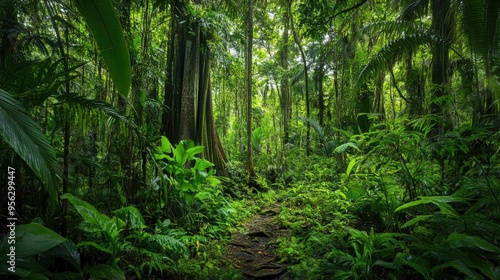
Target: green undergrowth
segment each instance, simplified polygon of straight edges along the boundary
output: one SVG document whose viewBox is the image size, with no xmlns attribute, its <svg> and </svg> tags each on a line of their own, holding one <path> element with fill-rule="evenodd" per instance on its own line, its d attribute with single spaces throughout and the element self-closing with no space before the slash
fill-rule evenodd
<svg viewBox="0 0 500 280">
<path fill-rule="evenodd" d="M 152 155 L 155 159 L 154 178 L 139 196 L 143 203 L 134 205 L 121 198 L 119 204 L 97 205 L 82 191 L 60 197 L 69 204 L 69 236 L 63 237 L 49 228 L 39 219 L 18 227 L 16 246 L 17 276 L 38 279 L 242 279 L 240 272 L 233 268 L 227 257 L 227 245 L 233 232 L 241 229 L 243 222 L 266 208 L 278 205 L 282 208 L 276 219 L 290 231 L 287 236 L 280 238 L 276 252 L 282 263 L 288 264 L 286 279 L 500 279 L 500 153 L 500 134 L 492 129 L 463 126 L 439 136 L 432 135 L 433 121 L 423 118 L 405 124 L 399 123 L 371 126 L 376 129 L 359 135 L 340 130 L 336 140 L 320 138 L 320 143 L 312 147 L 312 155 L 306 156 L 297 149 L 288 150 L 282 161 L 268 165 L 257 157 L 258 189 L 248 187 L 244 165 L 236 161 L 228 162 L 231 179 L 217 177 L 211 163 L 196 156 L 204 150 L 187 139 L 173 146 L 166 138 L 162 138 Z M 6 271 L 8 241 L 5 237 L 0 246 L 0 271 Z M 117 187 L 118 197 L 124 198 L 121 188 Z"/>
<path fill-rule="evenodd" d="M 197 146 L 190 140 L 184 140 L 173 146 L 164 136 L 152 155 L 156 159 L 155 172 L 156 176 L 138 197 L 143 203 L 136 205 L 128 204 L 121 187 L 117 187 L 119 203 L 97 204 L 84 191 L 62 194 L 61 199 L 69 204 L 68 223 L 70 236 L 64 237 L 52 230 L 40 219 L 34 219 L 30 224 L 18 225 L 16 245 L 16 269 L 13 274 L 20 278 L 33 279 L 234 279 L 241 279 L 240 272 L 232 268 L 227 259 L 227 243 L 237 226 L 257 212 L 261 205 L 271 203 L 267 195 L 258 194 L 260 203 L 254 203 L 252 199 L 235 199 L 227 190 L 231 185 L 229 181 L 216 176 L 213 164 L 196 156 L 203 152 L 203 147 Z M 0 242 L 1 261 L 0 275 L 9 275 L 7 259 L 10 248 L 7 237 Z"/>
<path fill-rule="evenodd" d="M 294 177 L 291 183 L 281 188 L 277 195 L 282 208 L 279 218 L 280 222 L 290 229 L 290 236 L 281 239 L 278 254 L 289 265 L 287 279 L 500 279 L 500 203 L 500 159 L 498 151 L 490 148 L 498 147 L 499 133 L 490 133 L 483 129 L 474 129 L 466 126 L 458 128 L 438 138 L 429 136 L 429 123 L 423 118 L 405 126 L 397 124 L 360 135 L 350 135 L 344 132 L 343 142 L 349 143 L 329 156 L 319 153 L 308 158 L 296 154 L 289 158 L 289 169 L 282 176 Z"/>
</svg>

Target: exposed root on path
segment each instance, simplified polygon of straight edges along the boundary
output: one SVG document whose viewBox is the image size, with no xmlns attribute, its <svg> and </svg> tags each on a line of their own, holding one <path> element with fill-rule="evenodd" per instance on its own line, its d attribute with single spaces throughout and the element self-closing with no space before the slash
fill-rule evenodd
<svg viewBox="0 0 500 280">
<path fill-rule="evenodd" d="M 245 232 L 237 232 L 233 234 L 232 240 L 229 244 L 229 258 L 235 267 L 240 270 L 243 275 L 244 279 L 283 279 L 288 266 L 279 263 L 279 259 L 274 255 L 274 249 L 278 246 L 277 239 L 287 234 L 287 230 L 281 227 L 276 221 L 275 217 L 279 213 L 280 209 L 279 205 L 275 204 L 268 208 L 264 209 L 261 213 L 256 215 L 251 219 L 243 224 Z"/>
</svg>

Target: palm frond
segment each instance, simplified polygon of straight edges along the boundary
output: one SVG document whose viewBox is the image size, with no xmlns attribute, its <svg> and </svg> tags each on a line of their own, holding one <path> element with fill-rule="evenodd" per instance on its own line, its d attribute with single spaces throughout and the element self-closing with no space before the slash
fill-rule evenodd
<svg viewBox="0 0 500 280">
<path fill-rule="evenodd" d="M 429 0 L 411 0 L 403 9 L 401 13 L 401 18 L 404 20 L 414 20 L 414 19 L 427 13 L 428 5 Z"/>
<path fill-rule="evenodd" d="M 434 43 L 443 43 L 443 41 L 436 36 L 427 31 L 411 34 L 410 34 L 390 42 L 381 49 L 365 66 L 360 73 L 354 87 L 356 91 L 367 80 L 369 76 L 374 75 L 385 69 L 389 68 L 394 62 L 394 58 L 398 55 L 404 52 L 414 51 L 418 49 L 419 46 Z"/>
<path fill-rule="evenodd" d="M 417 21 L 409 21 L 397 20 L 395 21 L 382 21 L 371 23 L 363 27 L 362 32 L 366 34 L 384 33 L 389 39 L 393 38 L 397 38 L 405 35 L 406 34 L 413 34 L 418 33 L 424 31 L 428 28 L 423 22 Z"/>
<path fill-rule="evenodd" d="M 305 124 L 309 123 L 318 134 L 318 135 L 323 141 L 325 138 L 325 134 L 324 129 L 319 123 L 314 120 L 313 119 L 302 116 L 298 118 Z"/>
<path fill-rule="evenodd" d="M 119 113 L 116 109 L 112 107 L 109 103 L 93 99 L 89 99 L 85 97 L 81 96 L 68 96 L 64 95 L 66 96 L 62 96 L 62 101 L 67 102 L 71 106 L 79 106 L 85 109 L 98 109 L 102 110 L 111 117 L 122 121 L 128 124 L 132 123 L 123 115 Z"/>
<path fill-rule="evenodd" d="M 27 114 L 22 105 L 5 91 L 0 88 L 0 135 L 28 165 L 42 182 L 49 194 L 49 205 L 54 206 L 58 196 L 58 178 L 62 177 L 62 169 L 56 158 L 54 149 L 50 144 L 48 139 L 42 132 L 40 126 L 31 118 Z"/>
<path fill-rule="evenodd" d="M 500 75 L 498 71 L 500 67 L 500 61 L 498 57 L 498 50 L 500 46 L 500 2 L 493 0 L 466 0 L 461 2 L 462 20 L 462 28 L 468 40 L 472 51 L 477 54 L 484 66 L 484 70 L 489 73 L 488 82 L 488 87 L 496 94 L 498 99 L 500 99 Z"/>
<path fill-rule="evenodd" d="M 463 30 L 467 37 L 470 45 L 473 51 L 479 54 L 484 57 L 486 57 L 488 45 L 486 41 L 486 35 L 488 32 L 485 27 L 485 17 L 486 13 L 483 0 L 467 0 L 462 2 L 462 26 Z"/>
</svg>

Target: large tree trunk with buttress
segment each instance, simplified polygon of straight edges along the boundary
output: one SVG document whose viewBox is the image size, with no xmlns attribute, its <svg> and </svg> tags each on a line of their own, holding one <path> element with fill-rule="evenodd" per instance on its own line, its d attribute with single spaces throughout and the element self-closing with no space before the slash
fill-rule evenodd
<svg viewBox="0 0 500 280">
<path fill-rule="evenodd" d="M 174 144 L 183 139 L 192 139 L 197 144 L 205 147 L 203 157 L 215 164 L 218 174 L 227 175 L 225 164 L 227 159 L 216 130 L 213 116 L 211 92 L 209 69 L 210 70 L 208 41 L 207 34 L 201 27 L 199 20 L 189 15 L 185 2 L 178 0 L 172 0 L 171 5 L 171 30 L 169 48 L 167 55 L 167 64 L 164 105 L 168 108 L 162 119 L 164 131 L 163 132 Z"/>
</svg>

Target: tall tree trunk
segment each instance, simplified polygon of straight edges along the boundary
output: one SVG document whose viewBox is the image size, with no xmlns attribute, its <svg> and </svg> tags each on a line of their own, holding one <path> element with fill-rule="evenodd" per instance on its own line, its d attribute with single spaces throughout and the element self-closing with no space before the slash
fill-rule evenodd
<svg viewBox="0 0 500 280">
<path fill-rule="evenodd" d="M 69 156 L 70 128 L 71 130 L 69 105 L 64 103 L 63 113 L 64 111 L 63 140 L 63 179 L 62 192 L 66 194 L 69 190 Z M 55 31 L 60 53 L 63 60 L 65 75 L 65 95 L 70 98 L 70 88 L 69 67 L 68 63 L 69 59 L 67 55 L 70 49 L 64 49 L 64 46 L 58 26 L 55 20 L 55 15 L 53 7 L 49 1 L 45 0 L 44 3 L 49 14 L 52 25 Z M 62 200 L 61 231 L 62 236 L 67 236 L 68 225 L 67 224 L 68 204 L 67 200 Z M 69 48 L 68 37 L 68 29 L 65 30 L 66 47 Z"/>
<path fill-rule="evenodd" d="M 284 17 L 283 46 L 280 53 L 280 63 L 285 73 L 281 80 L 281 107 L 283 123 L 283 145 L 289 142 L 289 134 L 290 120 L 292 115 L 291 106 L 290 89 L 290 85 L 288 75 L 289 61 L 289 14 L 287 9 L 282 17 Z"/>
<path fill-rule="evenodd" d="M 323 126 L 324 122 L 324 113 L 325 109 L 324 98 L 324 90 L 323 85 L 325 66 L 325 57 L 322 55 L 320 55 L 318 65 L 314 74 L 314 77 L 316 89 L 318 93 L 318 121 L 321 126 Z"/>
<path fill-rule="evenodd" d="M 364 133 L 368 132 L 370 127 L 370 121 L 367 114 L 371 112 L 371 106 L 370 97 L 372 94 L 368 88 L 369 87 L 365 84 L 364 84 L 359 91 L 358 95 L 357 106 L 357 114 L 358 112 L 357 120 L 359 128 L 359 132 Z"/>
<path fill-rule="evenodd" d="M 419 71 L 413 68 L 413 55 L 410 51 L 406 59 L 406 88 L 408 99 L 409 114 L 409 118 L 415 118 L 420 116 L 424 113 L 423 108 L 424 92 L 422 81 L 423 80 Z"/>
<path fill-rule="evenodd" d="M 307 60 L 302 46 L 300 40 L 299 36 L 294 24 L 294 21 L 291 9 L 291 0 L 288 4 L 291 27 L 294 39 L 295 42 L 300 52 L 304 70 L 305 90 L 306 116 L 309 120 L 310 116 L 310 109 L 309 88 L 309 82 L 308 73 Z M 309 156 L 310 154 L 310 124 L 311 123 L 307 122 L 306 139 L 306 155 Z"/>
<path fill-rule="evenodd" d="M 171 32 L 169 40 L 169 49 L 167 55 L 167 74 L 165 86 L 165 98 L 164 103 L 169 110 L 162 117 L 164 134 L 174 143 L 184 139 L 192 139 L 196 144 L 205 146 L 204 157 L 215 164 L 218 174 L 227 175 L 225 164 L 227 160 L 215 127 L 213 115 L 210 78 L 209 48 L 207 35 L 202 28 L 198 19 L 190 15 L 185 2 L 180 0 L 171 0 Z"/>
<path fill-rule="evenodd" d="M 385 79 L 385 73 L 380 73 L 377 79 L 376 84 L 375 92 L 375 96 L 373 104 L 373 111 L 379 115 L 378 119 L 381 121 L 385 120 L 385 115 L 384 96 L 383 87 Z"/>
<path fill-rule="evenodd" d="M 446 107 L 446 103 L 442 98 L 448 95 L 450 83 L 450 76 L 449 43 L 451 43 L 453 35 L 452 32 L 452 27 L 454 23 L 454 13 L 451 8 L 451 0 L 431 0 L 432 16 L 432 28 L 442 41 L 434 44 L 432 48 L 432 72 L 433 96 L 434 100 L 431 104 L 431 113 L 443 116 L 443 121 L 447 123 L 450 122 L 445 111 Z M 445 126 L 441 123 L 437 124 L 435 133 L 440 134 L 445 131 Z"/>
<path fill-rule="evenodd" d="M 253 6 L 254 4 L 253 0 L 249 0 L 248 3 L 247 28 L 247 41 L 245 62 L 246 84 L 247 110 L 246 128 L 247 130 L 247 157 L 246 166 L 249 177 L 249 182 L 252 182 L 256 174 L 255 173 L 253 162 L 252 143 L 252 58 L 253 36 Z"/>
</svg>

